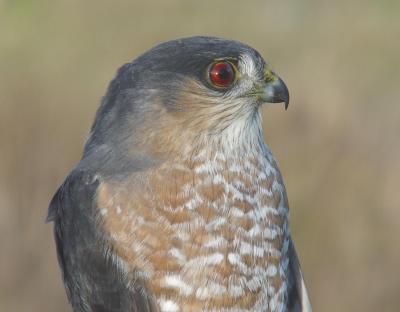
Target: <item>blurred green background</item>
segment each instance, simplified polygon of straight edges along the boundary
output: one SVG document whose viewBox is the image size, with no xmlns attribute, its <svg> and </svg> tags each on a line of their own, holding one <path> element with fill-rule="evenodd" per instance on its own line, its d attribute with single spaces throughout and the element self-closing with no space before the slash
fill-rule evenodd
<svg viewBox="0 0 400 312">
<path fill-rule="evenodd" d="M 286 182 L 291 208 L 291 226 L 315 311 L 398 311 L 400 304 L 400 53 L 400 2 L 395 0 L 315 1 L 280 0 L 268 1 L 194 1 L 182 0 L 146 1 L 112 0 L 0 1 L 0 311 L 69 311 L 57 263 L 51 225 L 44 223 L 48 202 L 58 186 L 80 157 L 83 145 L 100 99 L 117 68 L 162 41 L 184 36 L 203 34 L 235 39 L 254 46 L 272 65 L 288 84 L 292 101 L 287 113 L 279 106 L 265 107 L 263 111 L 266 139 L 279 162 Z"/>
</svg>

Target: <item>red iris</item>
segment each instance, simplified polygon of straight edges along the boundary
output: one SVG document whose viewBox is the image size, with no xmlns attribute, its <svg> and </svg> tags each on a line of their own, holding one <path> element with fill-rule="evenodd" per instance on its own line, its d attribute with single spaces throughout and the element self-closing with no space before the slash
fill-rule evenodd
<svg viewBox="0 0 400 312">
<path fill-rule="evenodd" d="M 233 83 L 235 79 L 235 75 L 234 70 L 231 64 L 227 62 L 218 62 L 214 64 L 210 67 L 209 74 L 209 78 L 213 85 L 217 87 L 224 87 L 224 88 L 228 87 Z"/>
</svg>

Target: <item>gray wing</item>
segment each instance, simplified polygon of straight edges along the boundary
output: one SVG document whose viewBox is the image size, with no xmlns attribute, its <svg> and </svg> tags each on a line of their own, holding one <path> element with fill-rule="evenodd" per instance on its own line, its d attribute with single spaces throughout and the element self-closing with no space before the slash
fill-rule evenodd
<svg viewBox="0 0 400 312">
<path fill-rule="evenodd" d="M 75 169 L 69 176 L 53 197 L 49 208 L 48 221 L 54 221 L 54 233 L 59 261 L 68 298 L 75 312 L 151 312 L 157 309 L 143 293 L 131 286 L 120 266 L 112 260 L 112 250 L 109 249 L 96 220 L 96 208 L 95 195 L 99 182 L 92 175 Z"/>
<path fill-rule="evenodd" d="M 289 251 L 289 267 L 290 273 L 289 275 L 291 279 L 290 281 L 289 294 L 289 312 L 312 312 L 311 306 L 306 287 L 304 281 L 296 251 L 293 242 L 290 238 Z"/>
</svg>

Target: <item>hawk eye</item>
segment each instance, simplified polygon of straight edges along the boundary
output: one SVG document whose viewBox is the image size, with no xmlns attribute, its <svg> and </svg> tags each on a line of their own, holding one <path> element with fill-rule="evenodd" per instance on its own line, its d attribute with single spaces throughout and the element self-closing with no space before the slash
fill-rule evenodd
<svg viewBox="0 0 400 312">
<path fill-rule="evenodd" d="M 220 62 L 213 63 L 209 69 L 209 79 L 213 86 L 220 88 L 227 88 L 231 86 L 235 80 L 235 71 L 232 64 L 228 62 L 224 61 L 218 61 Z"/>
</svg>

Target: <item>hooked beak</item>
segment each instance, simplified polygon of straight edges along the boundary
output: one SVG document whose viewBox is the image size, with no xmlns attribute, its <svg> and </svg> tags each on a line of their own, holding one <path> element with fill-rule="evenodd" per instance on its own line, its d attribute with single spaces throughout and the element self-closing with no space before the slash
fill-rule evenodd
<svg viewBox="0 0 400 312">
<path fill-rule="evenodd" d="M 289 92 L 287 87 L 281 78 L 279 78 L 274 72 L 267 70 L 265 79 L 260 89 L 260 98 L 263 102 L 272 103 L 285 103 L 285 111 L 288 107 L 289 103 Z"/>
</svg>

